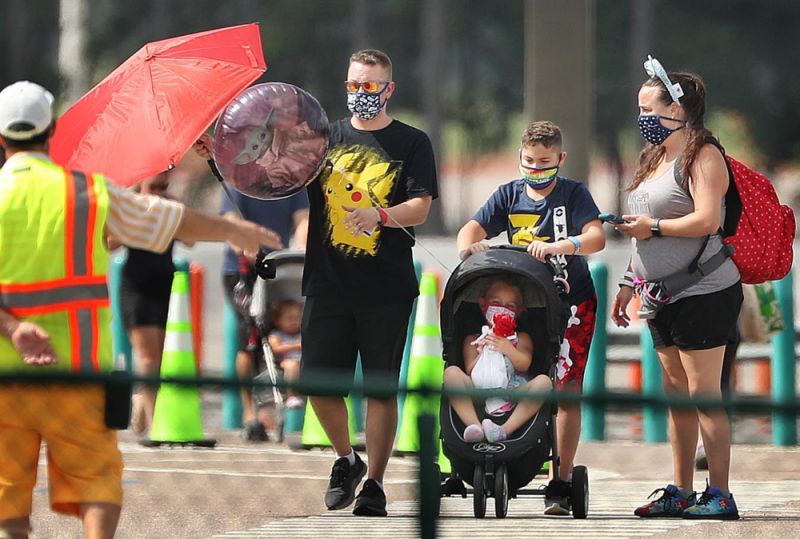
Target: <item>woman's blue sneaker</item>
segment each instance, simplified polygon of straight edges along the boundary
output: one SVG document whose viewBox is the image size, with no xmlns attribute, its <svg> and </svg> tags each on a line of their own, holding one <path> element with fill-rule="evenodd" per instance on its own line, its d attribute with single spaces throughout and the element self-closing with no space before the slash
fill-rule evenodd
<svg viewBox="0 0 800 539">
<path fill-rule="evenodd" d="M 670 484 L 665 488 L 657 489 L 652 492 L 648 498 L 652 497 L 661 491 L 663 493 L 659 498 L 640 507 L 633 511 L 635 515 L 643 518 L 664 517 L 680 517 L 685 515 L 685 509 L 695 504 L 696 499 L 696 495 L 693 491 L 688 497 L 682 495 L 675 485 Z"/>
<path fill-rule="evenodd" d="M 707 486 L 706 490 L 702 494 L 695 504 L 690 506 L 683 512 L 682 517 L 686 519 L 705 519 L 728 520 L 735 520 L 739 519 L 738 510 L 732 494 L 726 496 L 716 487 Z"/>
</svg>

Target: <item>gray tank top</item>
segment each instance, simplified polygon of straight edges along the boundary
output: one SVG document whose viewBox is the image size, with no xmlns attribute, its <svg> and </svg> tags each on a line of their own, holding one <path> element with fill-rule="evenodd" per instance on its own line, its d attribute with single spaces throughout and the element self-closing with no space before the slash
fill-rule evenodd
<svg viewBox="0 0 800 539">
<path fill-rule="evenodd" d="M 654 281 L 688 268 L 703 244 L 704 237 L 685 238 L 664 236 L 651 238 L 639 241 L 632 239 L 633 253 L 631 260 L 631 268 L 635 275 L 643 280 Z M 660 175 L 642 182 L 634 191 L 629 194 L 627 202 L 630 214 L 648 215 L 655 218 L 669 219 L 682 217 L 694 211 L 694 202 L 689 194 L 676 180 L 673 165 Z M 728 288 L 741 279 L 737 268 L 731 259 L 727 259 L 721 266 L 694 285 L 685 290 L 674 295 L 671 302 L 685 297 L 712 293 Z M 719 234 L 714 234 L 710 238 L 700 259 L 701 264 L 719 251 L 722 246 L 722 240 Z M 725 222 L 725 207 L 723 199 L 720 225 Z"/>
</svg>

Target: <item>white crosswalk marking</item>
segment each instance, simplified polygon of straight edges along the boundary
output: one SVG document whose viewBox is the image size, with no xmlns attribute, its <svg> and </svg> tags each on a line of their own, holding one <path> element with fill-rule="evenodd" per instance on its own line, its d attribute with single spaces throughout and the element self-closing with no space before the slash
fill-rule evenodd
<svg viewBox="0 0 800 539">
<path fill-rule="evenodd" d="M 597 537 L 645 537 L 703 523 L 679 519 L 641 519 L 633 516 L 633 508 L 642 504 L 653 488 L 653 482 L 611 479 L 591 481 L 590 486 L 590 503 L 588 519 L 578 520 L 568 517 L 547 517 L 542 514 L 543 504 L 541 497 L 521 497 L 509 501 L 508 516 L 504 519 L 494 519 L 494 499 L 487 499 L 487 517 L 481 521 L 474 518 L 471 498 L 443 498 L 437 534 L 441 538 L 488 537 L 493 539 L 514 538 L 534 535 L 538 538 L 558 537 L 559 539 Z M 308 517 L 286 519 L 268 523 L 261 527 L 245 531 L 232 531 L 214 537 L 229 539 L 235 538 L 304 537 L 347 538 L 418 538 L 417 501 L 398 501 L 388 505 L 389 518 L 371 519 L 355 517 L 347 510 Z M 800 499 L 800 481 L 735 481 L 731 484 L 741 514 L 747 519 L 747 513 L 773 513 L 776 506 Z M 764 500 L 775 500 L 772 504 L 764 504 Z"/>
</svg>

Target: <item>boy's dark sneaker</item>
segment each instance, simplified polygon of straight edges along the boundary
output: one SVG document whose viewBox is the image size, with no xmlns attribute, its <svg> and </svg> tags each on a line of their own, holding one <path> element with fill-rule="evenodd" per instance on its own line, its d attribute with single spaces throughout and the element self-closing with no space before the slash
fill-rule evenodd
<svg viewBox="0 0 800 539">
<path fill-rule="evenodd" d="M 386 505 L 386 497 L 384 492 L 374 479 L 367 479 L 364 483 L 361 491 L 357 496 L 353 514 L 359 516 L 374 516 L 383 517 L 387 516 Z"/>
<path fill-rule="evenodd" d="M 655 489 L 648 498 L 652 497 L 661 491 L 663 493 L 659 498 L 636 509 L 633 513 L 637 516 L 645 518 L 658 517 L 679 517 L 683 516 L 684 510 L 696 503 L 696 493 L 692 492 L 688 497 L 682 496 L 675 485 L 670 484 L 665 488 Z"/>
<path fill-rule="evenodd" d="M 557 479 L 552 479 L 545 489 L 545 508 L 544 515 L 557 515 L 564 516 L 570 514 L 570 503 L 569 498 L 571 494 L 571 483 Z"/>
<path fill-rule="evenodd" d="M 242 433 L 242 437 L 245 441 L 260 442 L 265 442 L 269 440 L 269 437 L 263 424 L 258 421 L 254 421 L 246 424 L 243 428 Z"/>
<path fill-rule="evenodd" d="M 325 495 L 325 503 L 328 510 L 337 510 L 342 509 L 348 506 L 353 502 L 355 495 L 355 490 L 365 474 L 367 470 L 367 466 L 359 456 L 355 453 L 355 463 L 351 466 L 346 456 L 336 459 L 332 468 L 329 485 Z"/>
<path fill-rule="evenodd" d="M 726 496 L 716 487 L 707 486 L 705 490 L 695 504 L 692 505 L 682 512 L 682 517 L 686 519 L 705 519 L 728 520 L 735 520 L 739 519 L 738 510 L 732 494 Z"/>
</svg>

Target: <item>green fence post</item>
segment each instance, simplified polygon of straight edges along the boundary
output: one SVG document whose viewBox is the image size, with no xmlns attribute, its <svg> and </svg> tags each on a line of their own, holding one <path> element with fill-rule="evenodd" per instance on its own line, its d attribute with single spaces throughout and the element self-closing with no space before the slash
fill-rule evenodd
<svg viewBox="0 0 800 539">
<path fill-rule="evenodd" d="M 238 350 L 238 324 L 234 308 L 226 298 L 224 302 L 224 378 L 232 380 L 237 380 L 236 365 L 236 358 Z M 226 429 L 235 429 L 242 426 L 242 403 L 238 388 L 225 388 L 223 394 L 223 424 Z"/>
<path fill-rule="evenodd" d="M 655 351 L 654 344 L 646 321 L 642 320 L 640 340 L 642 355 L 641 364 L 642 362 L 643 393 L 644 397 L 662 397 L 664 393 L 662 382 L 662 373 L 660 361 Z M 643 412 L 643 419 L 644 441 L 648 443 L 657 443 L 667 441 L 667 417 L 665 407 L 661 405 L 645 404 Z"/>
<path fill-rule="evenodd" d="M 417 300 L 415 299 L 413 303 L 412 310 L 409 320 L 405 345 L 399 377 L 399 387 L 406 387 L 407 381 L 412 339 L 416 316 Z M 403 408 L 406 397 L 406 393 L 400 393 L 397 398 L 398 408 L 398 418 L 403 418 Z M 417 281 L 421 279 L 422 266 L 419 261 L 415 261 L 414 265 Z M 400 423 L 398 420 L 398 433 L 400 428 Z"/>
<path fill-rule="evenodd" d="M 363 390 L 359 389 L 350 391 L 349 397 L 352 403 L 352 411 L 353 417 L 351 421 L 355 426 L 355 432 L 364 432 L 364 399 Z M 353 383 L 355 387 L 363 387 L 364 378 L 363 377 L 363 368 L 360 353 L 357 358 L 354 374 Z"/>
<path fill-rule="evenodd" d="M 108 283 L 110 302 L 112 313 L 112 330 L 113 352 L 116 368 L 120 368 L 118 361 L 121 356 L 124 360 L 125 371 L 132 372 L 132 351 L 130 342 L 124 326 L 120 304 L 120 285 L 122 268 L 127 258 L 123 255 L 117 255 L 112 258 L 109 264 Z"/>
<path fill-rule="evenodd" d="M 420 436 L 419 461 L 419 489 L 420 509 L 419 513 L 420 535 L 422 539 L 432 539 L 436 537 L 436 520 L 439 512 L 440 496 L 440 479 L 436 466 L 436 445 L 435 440 L 436 420 L 435 416 L 429 413 L 423 413 L 418 416 L 418 429 Z M 426 400 L 432 398 L 427 395 Z"/>
<path fill-rule="evenodd" d="M 584 394 L 589 395 L 604 395 L 606 388 L 605 380 L 606 368 L 606 356 L 608 344 L 607 324 L 608 268 L 604 262 L 592 261 L 589 265 L 597 296 L 597 311 L 594 331 L 584 378 Z M 589 402 L 582 405 L 582 436 L 589 440 L 604 440 L 605 430 L 605 405 L 601 403 Z"/>
<path fill-rule="evenodd" d="M 786 277 L 774 283 L 776 292 L 784 322 L 784 329 L 772 339 L 772 363 L 771 374 L 772 400 L 777 403 L 794 403 L 796 396 L 796 362 L 794 342 L 795 334 L 793 308 L 793 275 L 791 271 Z M 773 411 L 772 418 L 773 441 L 775 445 L 788 446 L 798 444 L 796 413 L 788 411 Z"/>
</svg>

